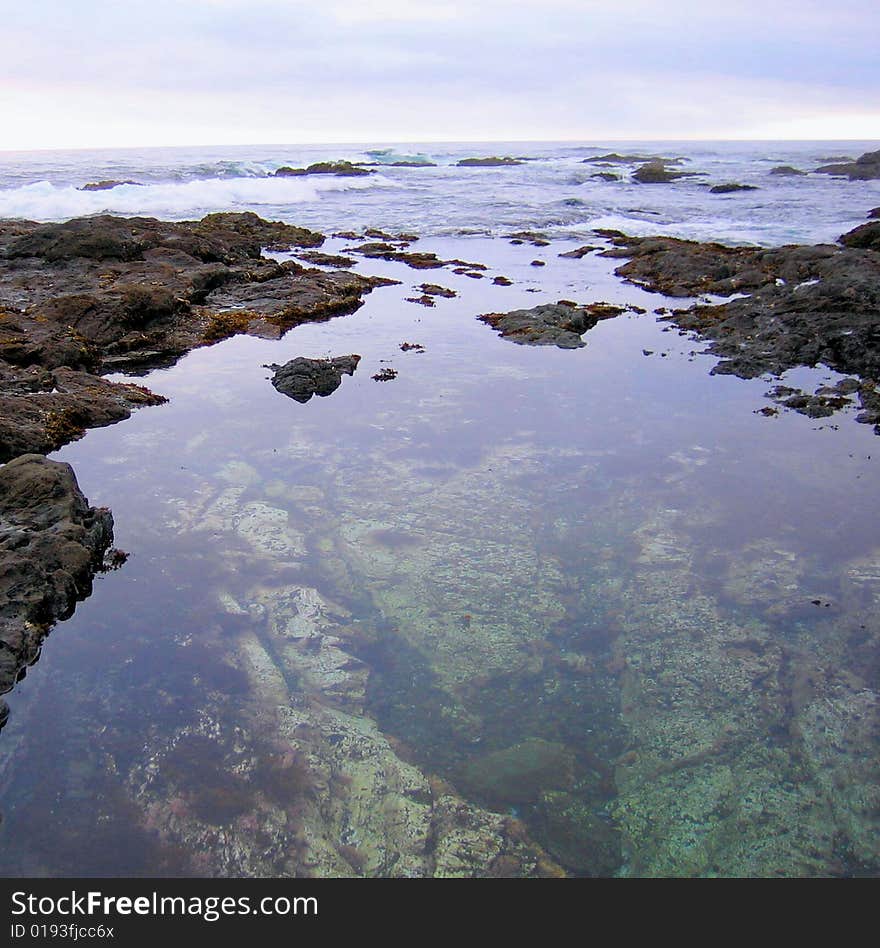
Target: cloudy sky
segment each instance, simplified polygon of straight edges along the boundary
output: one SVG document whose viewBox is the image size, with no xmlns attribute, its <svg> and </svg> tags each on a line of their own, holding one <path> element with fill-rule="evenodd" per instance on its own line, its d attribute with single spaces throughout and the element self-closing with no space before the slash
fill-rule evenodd
<svg viewBox="0 0 880 948">
<path fill-rule="evenodd" d="M 473 140 L 581 140 L 641 138 L 829 138 L 880 139 L 880 2 L 871 0 L 729 0 L 718 10 L 701 0 L 323 0 L 32 0 L 4 4 L 0 51 L 0 149 L 144 145 Z"/>
</svg>

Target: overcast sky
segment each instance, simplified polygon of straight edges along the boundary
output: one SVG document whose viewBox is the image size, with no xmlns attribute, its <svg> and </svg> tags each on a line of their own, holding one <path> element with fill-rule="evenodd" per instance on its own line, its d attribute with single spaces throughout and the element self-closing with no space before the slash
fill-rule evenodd
<svg viewBox="0 0 880 948">
<path fill-rule="evenodd" d="M 31 0 L 4 4 L 0 46 L 0 149 L 20 148 L 210 144 L 475 140 L 589 140 L 639 138 L 831 138 L 880 139 L 880 2 L 874 0 L 731 0 L 717 10 L 704 0 L 440 0 Z"/>
</svg>

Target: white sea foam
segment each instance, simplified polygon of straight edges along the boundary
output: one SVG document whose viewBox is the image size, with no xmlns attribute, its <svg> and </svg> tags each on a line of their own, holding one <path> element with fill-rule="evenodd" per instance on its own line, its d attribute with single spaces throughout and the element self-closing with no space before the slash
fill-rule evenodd
<svg viewBox="0 0 880 948">
<path fill-rule="evenodd" d="M 200 179 L 183 182 L 139 185 L 125 184 L 105 191 L 81 191 L 72 186 L 58 186 L 48 181 L 39 181 L 17 188 L 0 190 L 0 218 L 20 218 L 41 221 L 53 221 L 103 213 L 152 216 L 168 219 L 185 219 L 221 209 L 246 209 L 264 206 L 292 205 L 318 201 L 323 193 L 389 187 L 396 184 L 380 175 L 360 178 L 329 176 L 299 177 L 241 177 Z"/>
</svg>

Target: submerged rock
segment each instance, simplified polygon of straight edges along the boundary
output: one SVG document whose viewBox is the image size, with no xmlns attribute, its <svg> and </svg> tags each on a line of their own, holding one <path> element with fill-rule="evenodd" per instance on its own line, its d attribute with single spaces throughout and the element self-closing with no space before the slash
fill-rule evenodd
<svg viewBox="0 0 880 948">
<path fill-rule="evenodd" d="M 26 454 L 0 467 L 0 693 L 10 691 L 23 667 L 37 659 L 42 641 L 54 622 L 72 614 L 76 603 L 90 595 L 94 575 L 101 569 L 104 553 L 111 546 L 113 535 L 113 517 L 107 509 L 91 507 L 79 488 L 73 470 L 68 464 L 49 460 L 40 455 Z"/>
<path fill-rule="evenodd" d="M 601 320 L 618 316 L 624 312 L 623 308 L 604 303 L 598 303 L 582 306 L 565 301 L 559 303 L 539 305 L 530 309 L 521 309 L 502 314 L 498 313 L 484 314 L 476 317 L 498 331 L 501 336 L 519 344 L 536 345 L 553 345 L 563 348 L 577 348 L 586 345 L 581 338 L 583 333 L 592 328 Z"/>
<path fill-rule="evenodd" d="M 360 355 L 353 354 L 334 358 L 318 359 L 298 357 L 282 365 L 273 364 L 266 366 L 275 372 L 271 383 L 278 391 L 301 403 L 307 402 L 313 395 L 327 396 L 333 393 L 341 384 L 343 374 L 352 376 L 360 360 Z"/>
<path fill-rule="evenodd" d="M 502 808 L 515 804 L 536 803 L 545 791 L 567 788 L 573 782 L 574 756 L 564 745 L 540 739 L 530 739 L 511 747 L 496 751 L 470 762 L 463 770 L 462 782 L 469 792 L 493 806 Z"/>
</svg>

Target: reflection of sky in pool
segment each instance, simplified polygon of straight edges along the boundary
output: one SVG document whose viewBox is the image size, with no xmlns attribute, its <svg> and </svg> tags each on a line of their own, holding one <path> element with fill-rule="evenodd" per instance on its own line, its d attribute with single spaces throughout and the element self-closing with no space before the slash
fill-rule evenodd
<svg viewBox="0 0 880 948">
<path fill-rule="evenodd" d="M 880 585 L 874 434 L 847 415 L 818 422 L 792 413 L 761 418 L 767 381 L 708 376 L 713 359 L 649 312 L 666 301 L 612 280 L 608 261 L 558 259 L 559 249 L 449 238 L 418 247 L 485 263 L 516 281 L 509 289 L 451 274 L 367 260 L 363 272 L 392 275 L 405 284 L 375 291 L 356 315 L 295 329 L 279 342 L 240 338 L 195 353 L 144 381 L 171 401 L 63 449 L 91 502 L 113 508 L 118 546 L 132 554 L 124 569 L 98 579 L 94 595 L 47 639 L 42 659 L 10 697 L 12 716 L 0 739 L 1 870 L 6 874 L 419 874 L 456 869 L 443 845 L 427 855 L 411 840 L 454 837 L 440 800 L 468 801 L 474 858 L 500 875 L 537 871 L 520 852 L 500 853 L 492 842 L 519 820 L 546 860 L 576 874 L 813 874 L 877 872 L 877 601 Z M 516 346 L 472 317 L 561 298 L 633 303 L 650 311 L 600 323 L 577 351 Z M 355 352 L 364 357 L 331 397 L 300 405 L 272 389 L 265 363 Z M 402 300 L 423 280 L 456 288 L 460 296 L 427 309 Z M 400 373 L 387 385 L 370 378 L 385 365 Z M 799 370 L 797 385 L 827 377 L 828 372 Z M 403 341 L 422 343 L 425 353 L 399 351 Z"/>
</svg>

